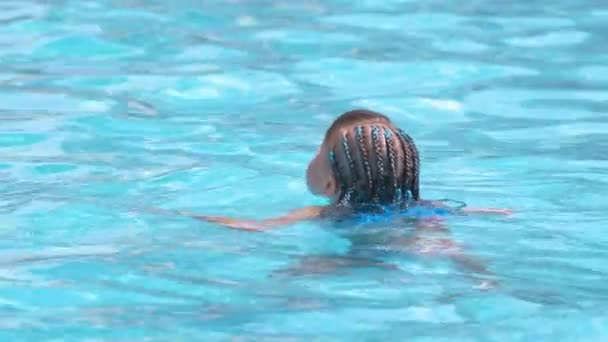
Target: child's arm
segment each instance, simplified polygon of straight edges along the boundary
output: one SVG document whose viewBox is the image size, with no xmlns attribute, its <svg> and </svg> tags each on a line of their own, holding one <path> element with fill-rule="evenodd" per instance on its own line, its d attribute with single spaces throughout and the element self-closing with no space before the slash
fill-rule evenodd
<svg viewBox="0 0 608 342">
<path fill-rule="evenodd" d="M 446 205 L 440 201 L 435 201 L 432 200 L 428 201 L 423 201 L 423 202 L 431 204 L 433 207 L 445 209 L 449 211 L 458 211 L 465 214 L 492 214 L 507 215 L 511 215 L 513 211 L 511 209 L 503 208 L 473 208 L 465 207 L 461 209 L 454 209 Z"/>
<path fill-rule="evenodd" d="M 512 214 L 513 210 L 506 208 L 466 208 L 466 207 L 462 209 L 463 214 L 464 213 L 477 214 L 497 214 L 508 215 Z"/>
<path fill-rule="evenodd" d="M 323 206 L 311 206 L 294 210 L 282 216 L 264 220 L 255 220 L 237 219 L 224 217 L 201 215 L 183 211 L 179 211 L 179 214 L 208 222 L 218 223 L 226 227 L 235 229 L 251 231 L 262 231 L 271 229 L 281 225 L 286 225 L 300 221 L 318 218 L 325 207 Z"/>
</svg>

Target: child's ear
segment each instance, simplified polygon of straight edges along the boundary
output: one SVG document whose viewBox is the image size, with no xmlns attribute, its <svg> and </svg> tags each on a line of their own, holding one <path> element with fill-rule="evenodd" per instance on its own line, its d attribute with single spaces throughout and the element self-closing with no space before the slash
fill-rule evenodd
<svg viewBox="0 0 608 342">
<path fill-rule="evenodd" d="M 335 177 L 330 177 L 325 184 L 324 190 L 324 194 L 329 197 L 334 197 L 337 193 L 337 183 L 335 179 Z"/>
</svg>

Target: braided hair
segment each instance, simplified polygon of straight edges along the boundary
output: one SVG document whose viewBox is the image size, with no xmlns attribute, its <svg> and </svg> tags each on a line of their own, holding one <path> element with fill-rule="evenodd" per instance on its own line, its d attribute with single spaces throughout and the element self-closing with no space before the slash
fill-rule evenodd
<svg viewBox="0 0 608 342">
<path fill-rule="evenodd" d="M 395 127 L 387 117 L 381 114 L 366 110 L 353 110 L 340 116 L 329 129 L 326 136 L 326 141 L 331 141 L 329 157 L 333 172 L 339 187 L 340 193 L 338 205 L 357 210 L 362 208 L 390 205 L 397 205 L 406 208 L 411 202 L 420 200 L 419 187 L 419 157 L 418 150 L 412 138 L 402 130 Z"/>
</svg>

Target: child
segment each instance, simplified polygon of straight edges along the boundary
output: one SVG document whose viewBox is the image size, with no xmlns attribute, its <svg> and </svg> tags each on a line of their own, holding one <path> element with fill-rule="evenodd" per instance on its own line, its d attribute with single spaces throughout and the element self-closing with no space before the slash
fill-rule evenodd
<svg viewBox="0 0 608 342">
<path fill-rule="evenodd" d="M 368 110 L 353 110 L 343 114 L 334 121 L 327 131 L 319 149 L 306 171 L 307 184 L 310 191 L 314 194 L 326 197 L 330 203 L 325 206 L 314 206 L 298 209 L 279 217 L 259 221 L 202 215 L 184 212 L 179 213 L 198 219 L 221 224 L 230 228 L 252 231 L 262 231 L 290 224 L 299 221 L 317 219 L 330 219 L 334 221 L 355 218 L 386 217 L 394 224 L 403 226 L 404 220 L 395 222 L 395 218 L 414 218 L 413 233 L 406 237 L 400 235 L 380 238 L 385 249 L 405 249 L 419 255 L 440 254 L 449 256 L 456 264 L 478 274 L 490 275 L 483 264 L 463 254 L 461 248 L 452 242 L 441 217 L 450 214 L 484 213 L 493 214 L 510 214 L 508 209 L 478 209 L 466 208 L 458 210 L 452 209 L 438 202 L 420 199 L 419 170 L 420 162 L 417 148 L 412 138 L 393 124 L 387 116 Z M 366 241 L 351 238 L 351 255 L 367 254 L 365 250 Z M 383 265 L 365 256 L 363 264 L 378 266 Z M 484 280 L 481 284 L 485 288 L 494 283 Z M 325 259 L 330 262 L 340 258 L 332 257 Z M 392 212 L 399 215 L 385 215 Z"/>
<path fill-rule="evenodd" d="M 324 218 L 342 218 L 351 217 L 355 214 L 371 214 L 394 209 L 408 216 L 427 213 L 429 217 L 424 220 L 430 226 L 437 226 L 436 217 L 450 213 L 485 213 L 510 214 L 510 210 L 500 209 L 481 209 L 465 208 L 458 211 L 448 208 L 440 203 L 421 199 L 419 187 L 419 168 L 420 162 L 417 148 L 412 138 L 394 125 L 387 116 L 368 110 L 353 110 L 343 114 L 335 120 L 329 128 L 317 153 L 307 168 L 306 175 L 308 188 L 314 194 L 329 198 L 330 204 L 325 206 L 311 206 L 292 211 L 283 216 L 260 221 L 201 215 L 184 212 L 179 213 L 198 219 L 217 223 L 230 228 L 253 231 L 262 231 L 304 220 Z"/>
</svg>

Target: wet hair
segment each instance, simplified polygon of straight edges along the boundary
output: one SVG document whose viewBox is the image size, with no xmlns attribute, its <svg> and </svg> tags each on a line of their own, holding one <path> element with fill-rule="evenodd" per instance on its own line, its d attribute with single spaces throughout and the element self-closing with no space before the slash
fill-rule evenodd
<svg viewBox="0 0 608 342">
<path fill-rule="evenodd" d="M 331 125 L 326 134 L 325 139 L 330 149 L 329 157 L 333 172 L 340 190 L 340 197 L 337 205 L 357 210 L 366 208 L 390 205 L 398 205 L 406 208 L 411 202 L 420 200 L 419 187 L 419 157 L 418 150 L 412 138 L 402 130 L 394 126 L 390 120 L 382 114 L 366 110 L 353 110 L 343 114 Z"/>
</svg>

